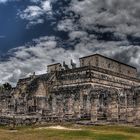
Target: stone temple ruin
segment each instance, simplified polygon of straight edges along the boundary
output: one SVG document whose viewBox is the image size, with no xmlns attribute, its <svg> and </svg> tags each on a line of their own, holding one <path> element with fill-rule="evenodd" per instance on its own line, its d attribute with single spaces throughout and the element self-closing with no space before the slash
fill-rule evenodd
<svg viewBox="0 0 140 140">
<path fill-rule="evenodd" d="M 136 68 L 104 56 L 97 54 L 92 55 L 84 57 L 79 59 L 80 61 L 80 67 L 76 67 L 76 65 L 71 61 L 72 68 L 70 68 L 63 62 L 63 66 L 59 63 L 48 66 L 48 73 L 41 75 L 33 75 L 27 78 L 19 80 L 16 87 L 10 90 L 6 90 L 0 93 L 0 124 L 9 124 L 14 122 L 17 124 L 30 124 L 47 122 L 80 121 L 86 120 L 93 123 L 103 122 L 124 123 L 140 124 L 140 81 L 137 77 L 137 70 Z"/>
</svg>

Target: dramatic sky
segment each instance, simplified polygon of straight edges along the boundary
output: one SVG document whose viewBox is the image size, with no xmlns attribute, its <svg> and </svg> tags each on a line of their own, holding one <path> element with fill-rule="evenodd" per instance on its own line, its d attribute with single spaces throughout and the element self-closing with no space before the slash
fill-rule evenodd
<svg viewBox="0 0 140 140">
<path fill-rule="evenodd" d="M 18 79 L 29 75 L 35 71 L 38 75 L 46 72 L 48 64 L 66 61 L 68 64 L 71 58 L 76 62 L 78 62 L 78 58 L 87 55 L 95 53 L 100 53 L 137 67 L 139 72 L 140 72 L 140 33 L 140 0 L 0 0 L 0 83 L 10 82 L 14 86 Z"/>
</svg>

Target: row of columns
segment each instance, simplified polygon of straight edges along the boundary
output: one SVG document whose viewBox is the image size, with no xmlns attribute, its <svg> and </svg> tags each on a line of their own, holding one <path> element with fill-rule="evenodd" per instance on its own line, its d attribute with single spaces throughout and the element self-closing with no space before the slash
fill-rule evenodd
<svg viewBox="0 0 140 140">
<path fill-rule="evenodd" d="M 71 115 L 75 117 L 75 118 L 79 118 L 85 113 L 89 113 L 91 117 L 91 121 L 94 122 L 98 122 L 96 121 L 100 120 L 99 112 L 103 111 L 106 111 L 104 112 L 105 116 L 105 120 L 108 121 L 118 122 L 121 121 L 129 122 L 133 122 L 137 120 L 140 120 L 140 94 L 138 97 L 137 95 L 136 104 L 133 103 L 134 93 L 131 92 L 133 91 L 127 90 L 121 90 L 112 89 L 108 90 L 96 89 L 98 90 L 94 90 L 87 92 L 82 90 L 77 92 L 66 93 L 62 93 L 51 95 L 52 100 L 52 104 L 50 109 L 52 113 L 53 114 L 57 116 L 64 117 L 67 113 L 67 115 Z M 106 105 L 101 105 L 100 97 L 104 92 L 107 96 L 105 97 L 106 99 Z M 99 107 L 100 107 L 104 109 L 100 111 L 99 108 Z M 123 96 L 123 100 L 121 101 L 122 96 Z M 67 96 L 64 94 L 68 94 Z M 122 105 L 121 103 L 122 101 Z"/>
<path fill-rule="evenodd" d="M 117 122 L 121 121 L 131 123 L 139 122 L 140 124 L 140 93 L 137 94 L 135 98 L 136 98 L 134 101 L 134 95 L 135 93 L 130 90 L 124 90 L 122 94 L 123 94 L 124 98 L 123 103 L 123 105 L 121 105 L 120 99 L 122 95 L 120 95 L 120 91 L 116 92 L 114 92 L 108 91 L 107 103 L 106 110 L 106 120 L 109 121 L 113 121 Z M 91 120 L 92 122 L 96 122 L 100 119 L 98 114 L 100 101 L 99 97 L 101 93 L 99 89 L 98 91 L 92 93 L 91 106 Z"/>
</svg>

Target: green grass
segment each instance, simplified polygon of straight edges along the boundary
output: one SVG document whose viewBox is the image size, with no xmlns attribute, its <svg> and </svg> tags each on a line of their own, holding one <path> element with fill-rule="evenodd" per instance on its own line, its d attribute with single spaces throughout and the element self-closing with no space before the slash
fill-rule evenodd
<svg viewBox="0 0 140 140">
<path fill-rule="evenodd" d="M 31 127 L 29 127 L 17 128 L 17 131 L 10 131 L 8 128 L 0 127 L 0 140 L 140 140 L 140 128 L 137 128 L 129 126 L 78 126 L 72 125 L 66 127 L 82 129 L 80 130 L 64 130 L 46 129 L 38 129 Z"/>
</svg>

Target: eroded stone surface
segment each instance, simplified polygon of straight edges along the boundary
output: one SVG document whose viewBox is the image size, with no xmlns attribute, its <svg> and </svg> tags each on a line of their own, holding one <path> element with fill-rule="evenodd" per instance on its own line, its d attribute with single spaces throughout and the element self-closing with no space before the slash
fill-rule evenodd
<svg viewBox="0 0 140 140">
<path fill-rule="evenodd" d="M 97 56 L 93 57 L 88 57 L 80 59 L 81 67 L 75 68 L 74 66 L 72 69 L 68 68 L 64 68 L 59 64 L 52 65 L 48 66 L 49 72 L 45 74 L 37 76 L 34 75 L 28 78 L 19 80 L 17 87 L 11 90 L 5 90 L 1 92 L 0 97 L 0 124 L 30 124 L 47 122 L 70 121 L 75 121 L 88 120 L 94 123 L 101 121 L 108 122 L 113 122 L 117 123 L 121 122 L 126 123 L 133 123 L 140 124 L 140 80 L 136 78 L 136 69 L 132 67 L 103 57 L 99 59 L 100 63 L 96 61 Z M 123 69 L 128 72 L 127 74 L 121 69 Z M 121 68 L 113 68 L 117 66 Z"/>
</svg>

